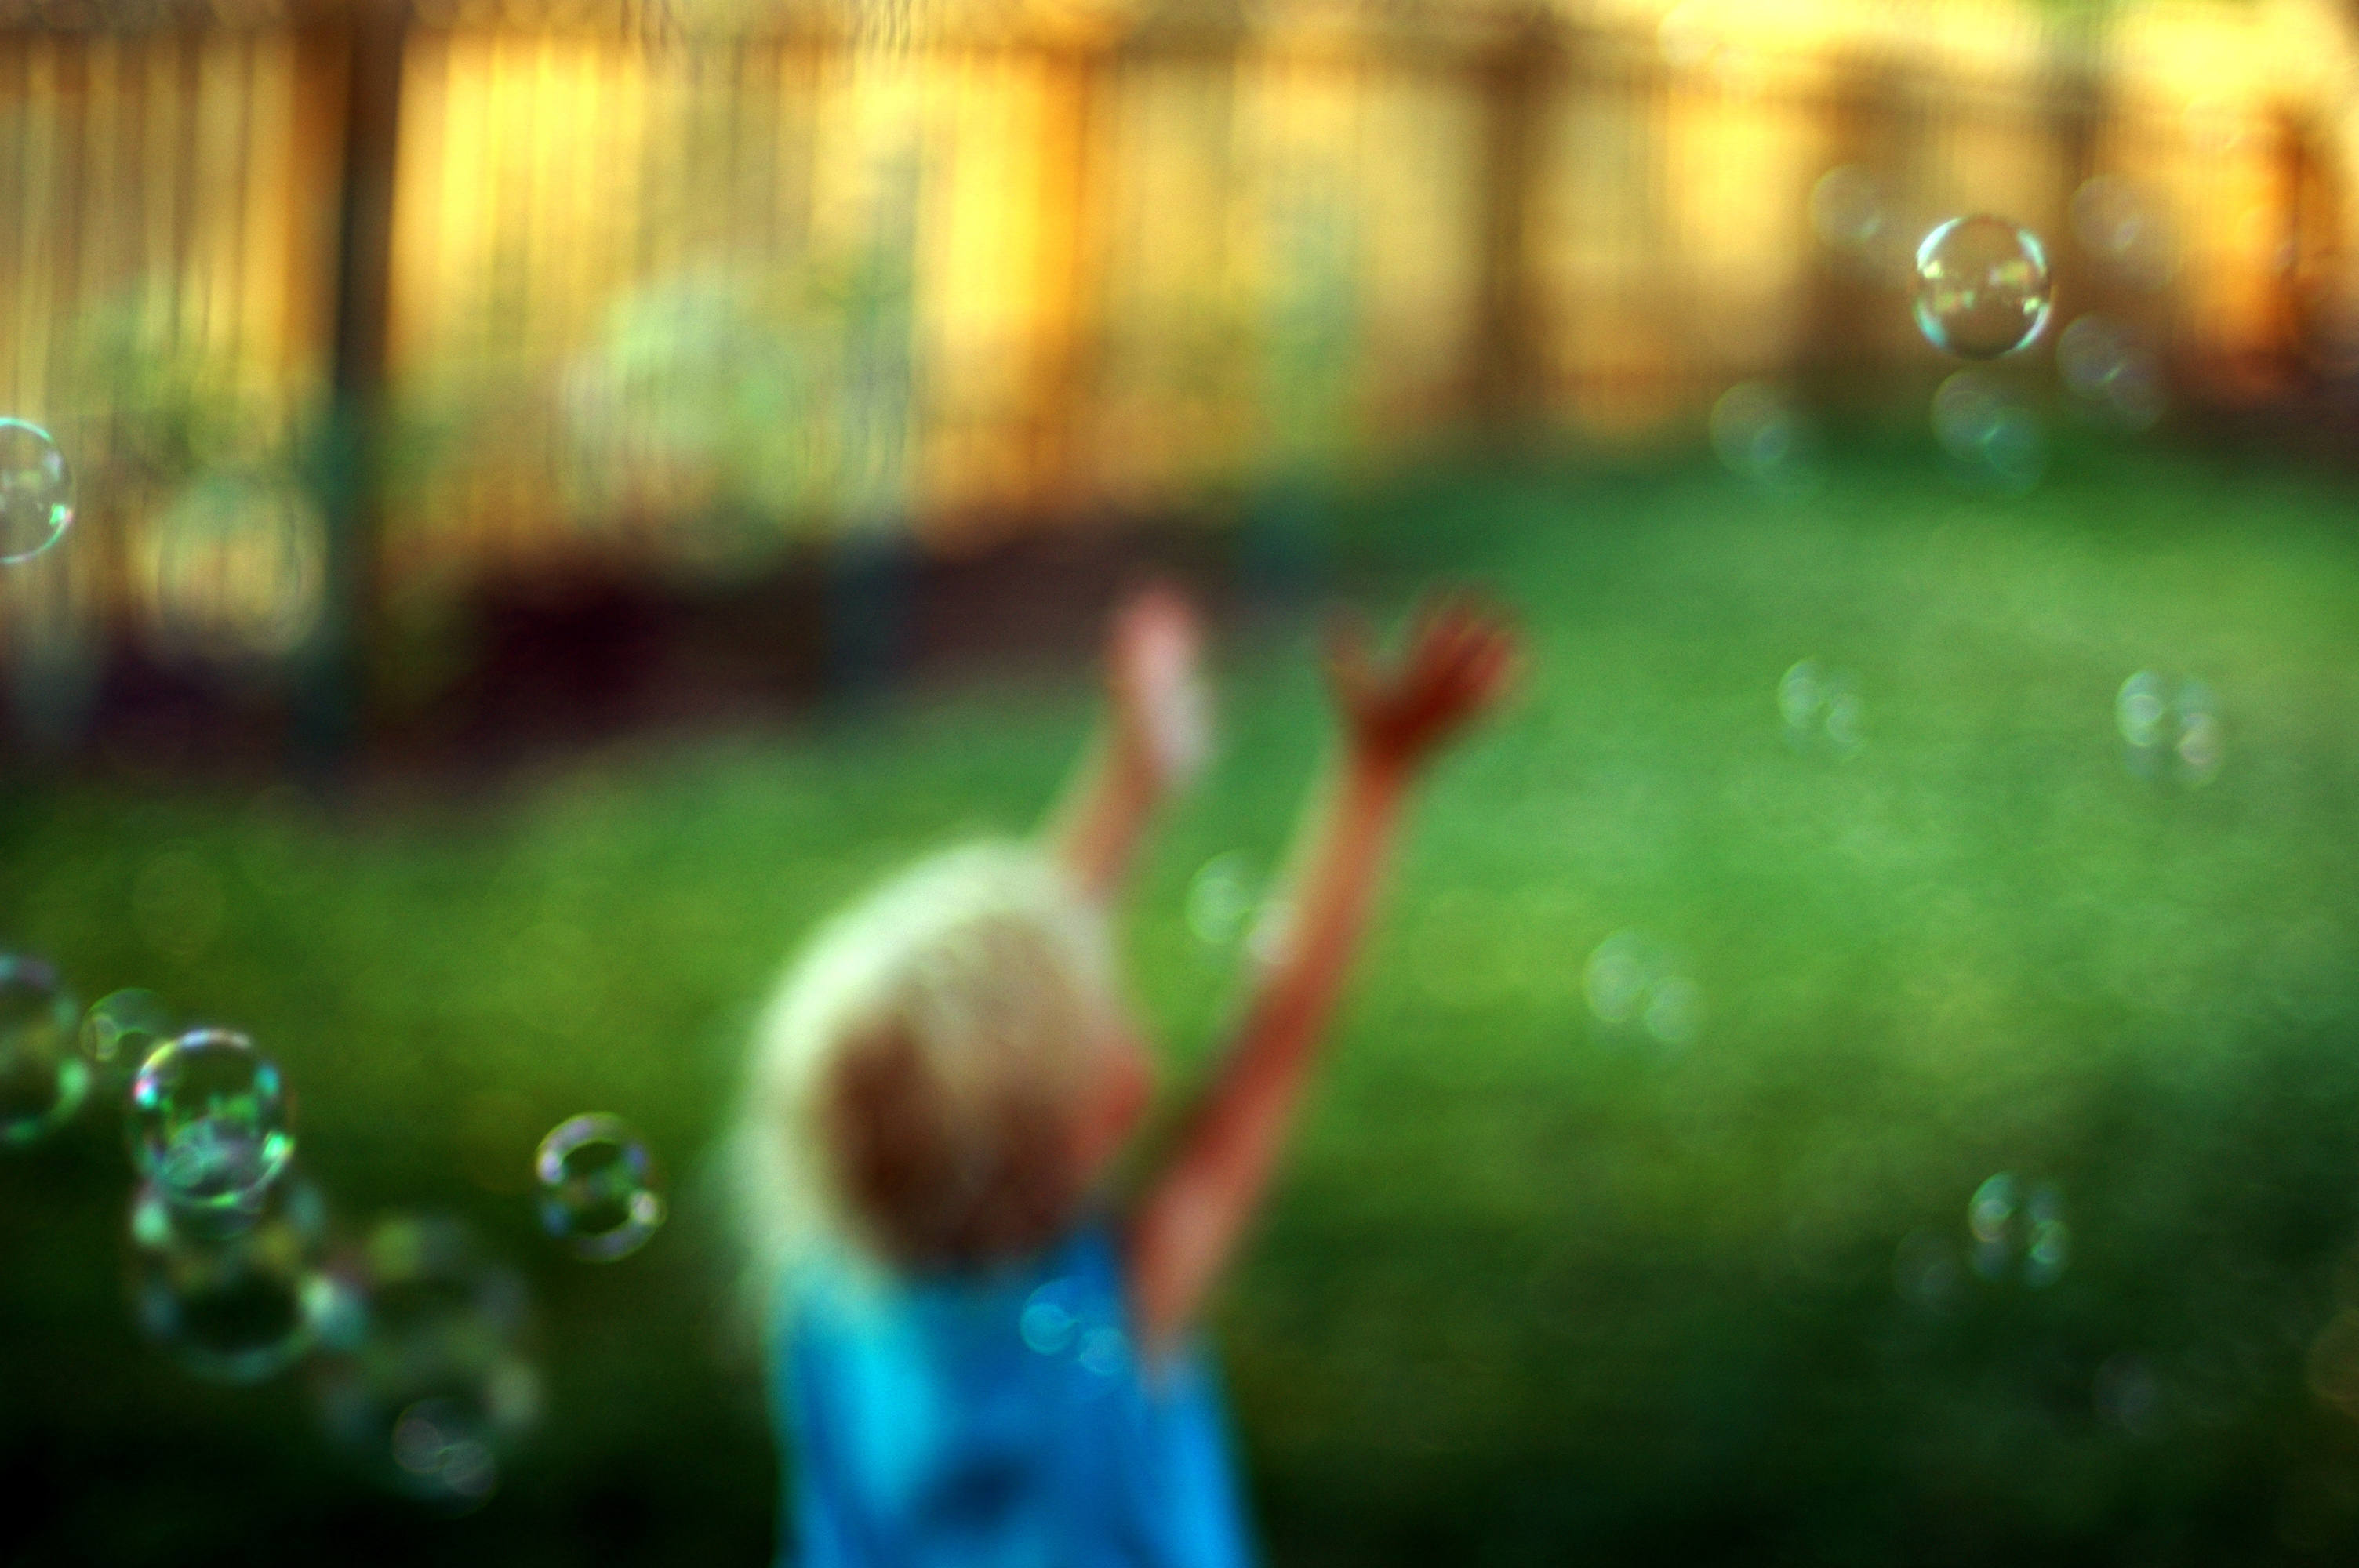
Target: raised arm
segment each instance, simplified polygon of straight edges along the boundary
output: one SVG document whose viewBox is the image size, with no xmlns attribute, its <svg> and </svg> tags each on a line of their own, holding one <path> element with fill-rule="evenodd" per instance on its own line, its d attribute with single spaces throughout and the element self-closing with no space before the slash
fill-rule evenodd
<svg viewBox="0 0 2359 1568">
<path fill-rule="evenodd" d="M 1337 635 L 1331 648 L 1330 680 L 1345 736 L 1341 762 L 1297 838 L 1291 879 L 1279 903 L 1288 922 L 1261 972 L 1223 1065 L 1190 1120 L 1169 1165 L 1149 1184 L 1132 1218 L 1128 1261 L 1135 1330 L 1150 1356 L 1170 1349 L 1191 1325 L 1259 1206 L 1382 877 L 1406 795 L 1424 763 L 1510 687 L 1519 657 L 1518 640 L 1495 617 L 1466 600 L 1452 600 L 1423 614 L 1396 670 L 1381 668 L 1356 626 Z"/>
<path fill-rule="evenodd" d="M 1199 773 L 1210 750 L 1209 708 L 1198 669 L 1201 637 L 1197 617 L 1186 600 L 1169 587 L 1156 586 L 1129 600 L 1115 614 L 1108 647 L 1108 711 L 1042 830 L 1057 857 L 1091 897 L 1103 903 L 1118 891 L 1156 806 Z"/>
</svg>

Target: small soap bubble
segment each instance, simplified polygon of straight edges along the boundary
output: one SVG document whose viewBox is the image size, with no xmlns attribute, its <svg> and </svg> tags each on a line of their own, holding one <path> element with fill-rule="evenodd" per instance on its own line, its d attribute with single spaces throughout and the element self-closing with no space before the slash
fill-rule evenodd
<svg viewBox="0 0 2359 1568">
<path fill-rule="evenodd" d="M 2149 1364 L 2140 1356 L 2125 1352 L 2110 1357 L 2099 1366 L 2093 1380 L 2093 1404 L 2097 1415 L 2137 1438 L 2155 1436 L 2161 1428 L 2162 1402 L 2160 1383 Z"/>
<path fill-rule="evenodd" d="M 1731 387 L 1715 402 L 1708 425 L 1714 453 L 1732 473 L 1765 488 L 1790 493 L 1808 492 L 1817 483 L 1816 441 L 1808 416 L 1789 395 L 1769 384 L 1750 380 Z"/>
<path fill-rule="evenodd" d="M 2056 351 L 2059 374 L 2080 403 L 2116 427 L 2139 432 L 2151 427 L 2163 414 L 2167 403 L 2160 363 L 2142 335 L 2110 318 L 2093 313 L 2074 319 L 2060 336 Z"/>
<path fill-rule="evenodd" d="M 645 1142 L 626 1122 L 610 1114 L 575 1115 L 544 1136 L 533 1159 L 539 1193 L 539 1212 L 544 1230 L 581 1259 L 596 1261 L 616 1260 L 642 1248 L 664 1222 L 667 1206 L 655 1186 L 654 1161 Z"/>
<path fill-rule="evenodd" d="M 1823 244 L 1844 252 L 1865 252 L 1884 233 L 1890 217 L 1888 199 L 1881 181 L 1870 171 L 1859 166 L 1847 164 L 1830 168 L 1814 183 L 1809 201 L 1812 229 Z"/>
<path fill-rule="evenodd" d="M 1262 883 L 1253 857 L 1246 851 L 1235 849 L 1212 858 L 1199 870 L 1190 882 L 1185 907 L 1186 923 L 1199 940 L 1211 946 L 1225 946 L 1238 941 L 1261 902 Z"/>
<path fill-rule="evenodd" d="M 2050 278 L 2043 247 L 2032 232 L 1995 217 L 1978 215 L 1951 219 L 1927 234 L 1918 249 L 1916 317 L 1921 331 L 1935 347 L 1966 359 L 1992 359 L 2024 347 L 2038 334 L 2050 309 Z"/>
<path fill-rule="evenodd" d="M 1126 1337 L 1119 1328 L 1101 1325 L 1082 1335 L 1076 1359 L 1082 1368 L 1100 1377 L 1113 1377 L 1121 1371 L 1126 1361 L 1128 1349 Z"/>
<path fill-rule="evenodd" d="M 1790 666 L 1780 678 L 1777 699 L 1788 743 L 1799 751 L 1846 757 L 1857 754 L 1865 742 L 1864 711 L 1854 674 L 1848 670 L 1824 666 L 1817 659 L 1804 659 Z"/>
<path fill-rule="evenodd" d="M 1905 1238 L 1897 1251 L 1895 1262 L 1895 1285 L 1901 1298 L 1930 1313 L 1941 1313 L 1951 1306 L 1963 1274 L 1956 1248 L 1947 1237 L 1922 1228 Z"/>
<path fill-rule="evenodd" d="M 1971 486 L 2019 495 L 2029 491 L 2045 472 L 2048 460 L 2046 431 L 2038 415 L 2022 401 L 2012 387 L 1992 376 L 1963 370 L 1946 378 L 1936 390 L 1931 407 L 1932 428 L 1955 476 Z"/>
<path fill-rule="evenodd" d="M 176 1036 L 179 1030 L 168 1004 L 154 991 L 133 988 L 116 990 L 92 1004 L 83 1017 L 79 1033 L 79 1046 L 101 1081 L 120 1088 L 157 1048 Z"/>
<path fill-rule="evenodd" d="M 2046 1183 L 2026 1190 L 2012 1173 L 2001 1172 L 1988 1178 L 1975 1190 L 1967 1206 L 1967 1226 L 1972 1241 L 1971 1262 L 1976 1275 L 1992 1282 L 2017 1277 L 2032 1289 L 2045 1288 L 2060 1279 L 2070 1260 L 2070 1237 L 2059 1188 Z"/>
<path fill-rule="evenodd" d="M 357 1303 L 349 1325 L 336 1336 L 322 1336 L 314 1365 L 314 1392 L 325 1428 L 384 1485 L 449 1513 L 469 1512 L 495 1490 L 502 1462 L 538 1423 L 542 1405 L 541 1376 L 528 1354 L 530 1307 L 520 1277 L 486 1258 L 471 1232 L 455 1220 L 399 1215 L 381 1222 L 364 1240 L 347 1284 Z"/>
<path fill-rule="evenodd" d="M 1080 1323 L 1076 1309 L 1078 1289 L 1072 1281 L 1056 1280 L 1037 1288 L 1028 1298 L 1019 1316 L 1019 1333 L 1027 1347 L 1043 1356 L 1060 1356 L 1072 1343 Z"/>
<path fill-rule="evenodd" d="M 429 1487 L 462 1500 L 475 1501 L 488 1497 L 496 1485 L 497 1470 L 482 1414 L 462 1400 L 440 1396 L 416 1401 L 396 1418 L 391 1444 L 394 1461 L 404 1473 Z"/>
<path fill-rule="evenodd" d="M 1613 933 L 1592 952 L 1583 970 L 1583 990 L 1593 1013 L 1608 1037 L 1641 1033 L 1664 1046 L 1690 1044 L 1701 1033 L 1704 1019 L 1703 994 L 1676 953 L 1641 931 L 1627 929 Z"/>
<path fill-rule="evenodd" d="M 2211 783 L 2224 760 L 2224 737 L 2215 696 L 2208 686 L 2198 680 L 2173 681 L 2154 670 L 2140 670 L 2126 678 L 2116 695 L 2116 727 L 2125 744 L 2125 761 L 2132 772 L 2147 778 L 2170 777 L 2191 788 Z"/>
<path fill-rule="evenodd" d="M 0 566 L 18 564 L 42 553 L 63 536 L 74 519 L 74 505 L 71 470 L 54 439 L 42 427 L 18 418 L 0 418 Z"/>
<path fill-rule="evenodd" d="M 200 1027 L 152 1051 L 131 1083 L 127 1130 L 136 1163 L 178 1209 L 253 1215 L 267 1187 L 284 1173 L 295 1151 L 290 1098 L 279 1068 L 240 1033 Z"/>
<path fill-rule="evenodd" d="M 149 1180 L 136 1194 L 130 1218 L 133 1306 L 136 1321 L 147 1336 L 189 1371 L 208 1380 L 248 1384 L 273 1377 L 310 1350 L 326 1327 L 352 1310 L 343 1287 L 321 1266 L 326 1226 L 324 1205 L 313 1184 L 297 1176 L 276 1186 L 260 1211 L 234 1230 L 215 1229 L 208 1214 L 182 1209 L 158 1184 Z"/>
<path fill-rule="evenodd" d="M 22 955 L 0 954 L 0 1146 L 25 1145 L 40 1138 L 72 1118 L 88 1092 L 92 1068 L 78 1052 L 79 1004 L 62 986 L 54 968 L 44 960 Z"/>
<path fill-rule="evenodd" d="M 2147 189 L 2121 176 L 2103 175 L 2083 182 L 2074 194 L 2070 209 L 2073 231 L 2084 250 L 2125 280 L 2144 289 L 2154 290 L 2167 285 L 2177 271 L 2177 248 L 2158 200 Z"/>
</svg>

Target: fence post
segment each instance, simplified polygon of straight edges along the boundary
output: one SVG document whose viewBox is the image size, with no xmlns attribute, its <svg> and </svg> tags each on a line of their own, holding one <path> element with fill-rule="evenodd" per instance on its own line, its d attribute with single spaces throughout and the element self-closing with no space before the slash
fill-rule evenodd
<svg viewBox="0 0 2359 1568">
<path fill-rule="evenodd" d="M 390 265 L 400 87 L 408 18 L 403 0 L 364 7 L 324 48 L 337 51 L 321 63 L 343 74 L 342 158 L 333 251 L 331 405 L 316 478 L 326 529 L 326 566 L 319 625 L 300 656 L 296 717 L 298 747 L 307 762 L 330 766 L 348 758 L 363 735 L 372 643 L 376 631 L 382 525 Z"/>
</svg>

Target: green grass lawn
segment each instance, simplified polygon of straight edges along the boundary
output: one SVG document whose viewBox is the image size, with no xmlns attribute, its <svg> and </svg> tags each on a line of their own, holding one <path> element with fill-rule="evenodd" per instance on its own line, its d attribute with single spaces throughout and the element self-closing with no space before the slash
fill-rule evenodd
<svg viewBox="0 0 2359 1568">
<path fill-rule="evenodd" d="M 2349 486 L 2260 460 L 2089 449 L 2018 501 L 1963 494 L 1919 462 L 1863 455 L 1807 500 L 1762 496 L 1705 469 L 1430 480 L 1352 514 L 1330 555 L 1365 595 L 1397 608 L 1430 575 L 1475 575 L 1522 608 L 1538 655 L 1527 699 L 1433 778 L 1285 1184 L 1215 1325 L 1274 1561 L 2254 1562 L 2346 1555 L 2359 1541 L 2359 1425 L 2313 1389 L 2359 1390 L 2359 1373 L 2313 1345 L 2359 1291 L 2359 886 L 2345 866 L 2359 809 L 2359 547 Z M 10 1562 L 756 1562 L 769 1549 L 776 1481 L 755 1372 L 729 1351 L 719 1244 L 693 1202 L 700 1153 L 724 1110 L 748 1013 L 810 923 L 916 850 L 1033 822 L 1087 726 L 1088 674 L 995 671 L 852 725 L 611 748 L 456 798 L 386 788 L 325 808 L 293 792 L 164 782 L 0 785 L 0 936 L 54 957 L 86 997 L 136 983 L 253 1032 L 299 1087 L 301 1159 L 353 1221 L 395 1206 L 463 1212 L 524 1265 L 537 1291 L 550 1411 L 489 1508 L 451 1521 L 374 1496 L 314 1436 L 299 1377 L 245 1390 L 193 1382 L 137 1337 L 123 1300 L 121 1232 L 129 1181 L 111 1107 L 0 1165 L 0 1447 L 18 1501 L 0 1529 Z M 1218 1038 L 1235 956 L 1189 928 L 1189 881 L 1214 855 L 1274 856 L 1319 757 L 1323 723 L 1302 626 L 1260 621 L 1223 661 L 1226 752 L 1156 847 L 1130 909 L 1136 988 L 1184 1086 Z M 592 1108 L 632 1117 L 669 1164 L 680 1217 L 641 1255 L 609 1269 L 571 1262 L 539 1239 L 518 1179 L 541 1130 Z M 2114 694 L 2137 668 L 2202 679 L 2217 696 L 2223 760 L 2205 784 L 2125 766 Z M 1583 967 L 1608 935 L 1635 927 L 1679 954 L 1701 1011 L 1676 1044 L 1593 1017 Z M 1998 1171 L 2061 1204 L 2052 1282 L 1969 1269 L 1968 1199 Z M 1789 745 L 1777 707 L 1779 676 L 1804 657 L 1854 673 L 1857 748 Z"/>
</svg>

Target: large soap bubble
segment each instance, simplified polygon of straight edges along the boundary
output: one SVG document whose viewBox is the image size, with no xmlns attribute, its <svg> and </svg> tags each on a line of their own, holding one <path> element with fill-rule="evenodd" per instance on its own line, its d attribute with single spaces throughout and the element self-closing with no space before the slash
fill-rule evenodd
<svg viewBox="0 0 2359 1568">
<path fill-rule="evenodd" d="M 2037 235 L 2002 219 L 1980 215 L 1951 219 L 1930 232 L 1920 243 L 1917 254 L 1916 319 L 1925 337 L 1936 347 L 1966 359 L 1992 359 L 2022 347 L 2036 337 L 2050 313 L 2050 277 L 2045 252 Z"/>
<path fill-rule="evenodd" d="M 541 1218 L 546 1231 L 584 1260 L 605 1261 L 625 1257 L 645 1244 L 664 1221 L 666 1204 L 655 1187 L 654 1162 L 643 1140 L 627 1123 L 610 1114 L 583 1114 L 562 1122 L 542 1140 L 535 1157 Z"/>
<path fill-rule="evenodd" d="M 186 1369 L 210 1380 L 245 1384 L 270 1378 L 307 1353 L 321 1336 L 352 1311 L 349 1292 L 321 1266 L 326 1227 L 324 1205 L 312 1184 L 298 1178 L 278 1184 L 259 1214 L 224 1235 L 205 1213 L 184 1211 L 154 1180 L 143 1184 L 135 1198 L 131 1217 L 133 1305 L 142 1331 Z"/>
<path fill-rule="evenodd" d="M 61 452 L 48 431 L 23 419 L 0 418 L 0 566 L 25 562 L 57 543 L 71 526 L 74 514 L 71 475 Z"/>
<path fill-rule="evenodd" d="M 286 1168 L 295 1150 L 289 1096 L 277 1064 L 257 1052 L 247 1036 L 223 1029 L 200 1028 L 155 1049 L 131 1083 L 129 1132 L 136 1162 L 177 1208 L 252 1214 L 259 1210 L 261 1195 Z"/>
<path fill-rule="evenodd" d="M 91 1069 L 75 1051 L 79 1008 L 49 963 L 27 956 L 0 954 L 0 1145 L 29 1144 L 71 1119 L 87 1093 Z"/>
<path fill-rule="evenodd" d="M 355 1283 L 361 1306 L 352 1334 L 322 1344 L 316 1366 L 315 1394 L 329 1433 L 353 1452 L 381 1483 L 451 1513 L 466 1511 L 486 1500 L 497 1485 L 501 1462 L 538 1422 L 541 1379 L 528 1354 L 529 1308 L 522 1281 L 513 1271 L 488 1260 L 466 1227 L 448 1218 L 396 1215 L 374 1228 L 359 1256 Z"/>
</svg>

